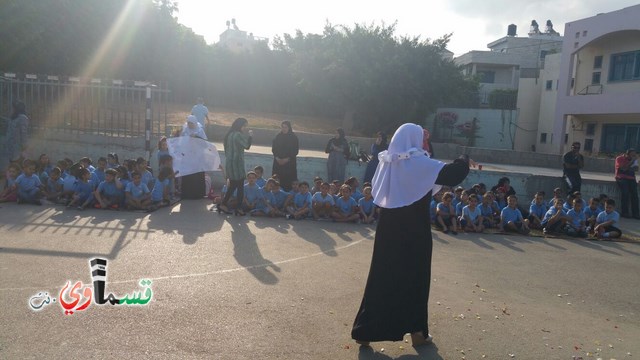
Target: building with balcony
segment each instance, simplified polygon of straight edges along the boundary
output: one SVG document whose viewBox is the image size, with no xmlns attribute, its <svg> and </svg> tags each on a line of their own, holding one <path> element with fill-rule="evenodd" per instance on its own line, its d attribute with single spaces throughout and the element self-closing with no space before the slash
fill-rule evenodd
<svg viewBox="0 0 640 360">
<path fill-rule="evenodd" d="M 553 25 L 548 20 L 544 33 L 539 30 L 537 23 L 534 19 L 527 37 L 517 37 L 516 32 L 516 25 L 509 25 L 507 36 L 494 41 L 488 44 L 489 51 L 471 51 L 454 59 L 455 63 L 462 67 L 463 74 L 478 77 L 480 84 L 480 103 L 487 106 L 489 102 L 489 95 L 492 91 L 500 89 L 518 89 L 520 78 L 538 78 L 540 69 L 544 66 L 545 55 L 560 52 L 564 39 L 553 29 Z"/>
<path fill-rule="evenodd" d="M 247 31 L 240 30 L 236 24 L 235 18 L 230 21 L 227 21 L 227 29 L 219 35 L 219 41 L 216 45 L 224 47 L 235 53 L 251 52 L 255 46 L 261 45 L 268 46 L 268 39 L 263 37 L 254 36 L 253 33 L 247 33 Z"/>
<path fill-rule="evenodd" d="M 630 147 L 638 148 L 640 144 L 640 20 L 640 4 L 615 11 L 567 23 L 560 59 L 556 103 L 552 126 L 552 133 L 547 144 L 549 152 L 560 153 L 567 151 L 568 145 L 575 141 L 582 142 L 584 152 L 596 154 L 601 153 L 613 154 L 621 152 Z M 546 127 L 542 123 L 550 120 L 541 118 L 541 127 Z"/>
</svg>

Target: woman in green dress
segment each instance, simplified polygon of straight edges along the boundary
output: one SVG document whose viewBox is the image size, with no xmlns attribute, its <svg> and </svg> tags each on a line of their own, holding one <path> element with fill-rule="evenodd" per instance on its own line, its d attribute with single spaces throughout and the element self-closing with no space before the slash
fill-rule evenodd
<svg viewBox="0 0 640 360">
<path fill-rule="evenodd" d="M 244 197 L 244 180 L 246 175 L 246 171 L 244 163 L 244 150 L 250 148 L 252 139 L 252 131 L 248 129 L 248 121 L 244 118 L 236 118 L 224 139 L 225 161 L 225 170 L 228 181 L 228 187 L 222 203 L 218 206 L 218 210 L 228 214 L 232 213 L 227 204 L 230 198 L 237 189 L 238 205 L 234 213 L 241 216 L 245 214 L 241 208 L 242 200 Z"/>
</svg>

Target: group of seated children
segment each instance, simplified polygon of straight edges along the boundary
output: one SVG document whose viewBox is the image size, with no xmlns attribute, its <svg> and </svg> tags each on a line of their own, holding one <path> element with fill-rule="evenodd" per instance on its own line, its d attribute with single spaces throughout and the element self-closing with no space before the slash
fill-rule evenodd
<svg viewBox="0 0 640 360">
<path fill-rule="evenodd" d="M 0 196 L 0 202 L 13 201 L 41 205 L 44 200 L 83 210 L 88 207 L 103 209 L 153 210 L 159 207 L 169 204 L 171 196 L 176 193 L 172 185 L 174 176 L 172 158 L 166 154 L 161 157 L 158 176 L 154 177 L 147 165 L 147 161 L 141 157 L 135 160 L 126 160 L 123 166 L 119 164 L 117 154 L 112 153 L 105 157 L 99 158 L 95 168 L 89 158 L 85 157 L 75 163 L 69 159 L 60 160 L 53 167 L 46 154 L 41 155 L 38 161 L 26 159 L 20 164 L 14 163 L 10 164 L 7 173 L 5 186 Z"/>
<path fill-rule="evenodd" d="M 505 197 L 504 189 L 498 188 L 496 192 L 486 191 L 486 187 L 479 184 L 468 190 L 458 187 L 451 193 L 447 187 L 434 195 L 431 205 L 431 221 L 445 233 L 456 235 L 460 231 L 481 233 L 486 229 L 494 228 L 499 231 L 516 232 L 527 235 L 531 229 L 541 229 L 545 235 L 562 234 L 575 237 L 619 238 L 622 234 L 621 230 L 615 226 L 619 220 L 619 215 L 615 210 L 615 201 L 603 194 L 598 198 L 590 198 L 589 206 L 585 206 L 580 193 L 576 192 L 569 195 L 565 202 L 560 188 L 554 189 L 554 197 L 547 203 L 544 199 L 544 191 L 536 193 L 524 217 L 518 206 L 518 200 L 515 194 Z"/>
<path fill-rule="evenodd" d="M 314 185 L 312 189 L 307 181 L 293 181 L 291 191 L 287 192 L 282 189 L 277 174 L 266 180 L 262 177 L 264 171 L 261 166 L 256 166 L 253 171 L 248 172 L 244 189 L 244 195 L 242 200 L 237 199 L 237 193 L 232 194 L 229 206 L 242 210 L 236 214 L 248 213 L 253 216 L 284 217 L 297 220 L 310 218 L 317 220 L 329 220 L 337 222 L 358 222 L 366 224 L 373 224 L 377 218 L 378 211 L 373 202 L 370 183 L 365 183 L 361 194 L 358 190 L 359 182 L 355 177 L 351 177 L 342 184 L 338 180 L 328 183 L 318 176 L 314 180 Z M 214 203 L 219 205 L 226 192 L 227 185 L 224 185 L 221 196 L 214 199 Z M 225 212 L 221 208 L 217 206 L 218 212 Z"/>
</svg>

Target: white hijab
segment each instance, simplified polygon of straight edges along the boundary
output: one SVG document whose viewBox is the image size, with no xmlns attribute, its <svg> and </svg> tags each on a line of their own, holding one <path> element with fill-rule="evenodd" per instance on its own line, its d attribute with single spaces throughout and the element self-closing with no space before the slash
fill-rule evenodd
<svg viewBox="0 0 640 360">
<path fill-rule="evenodd" d="M 429 158 L 427 153 L 422 149 L 423 139 L 423 127 L 408 122 L 399 127 L 391 139 L 388 150 L 379 153 L 379 163 L 372 181 L 372 194 L 376 205 L 385 208 L 397 208 L 407 206 L 422 198 L 431 190 L 437 191 L 441 188 L 435 184 L 438 174 L 445 164 L 439 161 Z"/>
</svg>

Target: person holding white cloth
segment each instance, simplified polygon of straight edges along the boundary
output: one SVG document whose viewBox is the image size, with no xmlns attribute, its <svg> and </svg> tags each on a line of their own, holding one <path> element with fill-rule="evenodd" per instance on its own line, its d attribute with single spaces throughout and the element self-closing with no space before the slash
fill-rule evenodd
<svg viewBox="0 0 640 360">
<path fill-rule="evenodd" d="M 414 346 L 432 343 L 432 338 L 428 330 L 427 306 L 431 276 L 432 240 L 430 217 L 430 204 L 432 193 L 437 192 L 442 185 L 456 186 L 468 175 L 470 160 L 465 154 L 450 164 L 431 159 L 423 149 L 423 128 L 414 124 L 404 124 L 397 129 L 387 149 L 379 154 L 380 161 L 372 181 L 374 202 L 381 210 L 376 231 L 372 261 L 361 305 L 355 319 L 351 334 L 359 345 L 368 346 L 370 341 L 401 341 L 406 333 L 410 333 Z"/>
<path fill-rule="evenodd" d="M 204 140 L 208 140 L 207 136 L 202 126 L 194 115 L 189 115 L 185 124 L 182 131 L 181 136 L 187 136 L 196 137 L 200 138 Z"/>
</svg>

